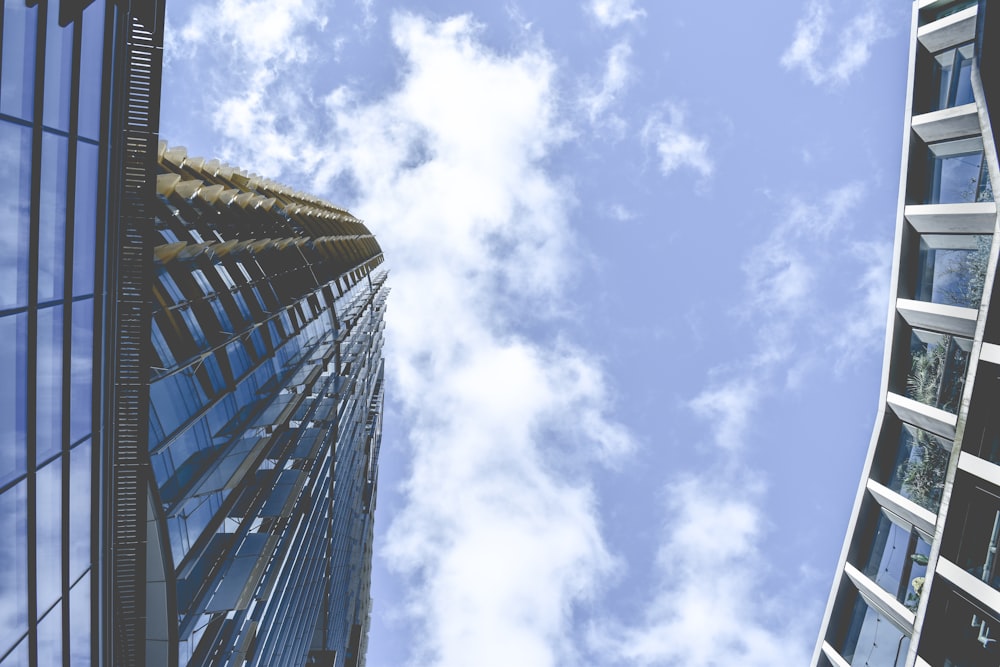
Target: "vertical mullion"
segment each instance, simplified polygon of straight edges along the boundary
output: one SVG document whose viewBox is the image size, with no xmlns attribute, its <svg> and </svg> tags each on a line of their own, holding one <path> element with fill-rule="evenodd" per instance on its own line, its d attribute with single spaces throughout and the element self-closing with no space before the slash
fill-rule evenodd
<svg viewBox="0 0 1000 667">
<path fill-rule="evenodd" d="M 62 474 L 61 529 L 63 538 L 61 543 L 62 613 L 62 667 L 70 667 L 70 599 L 69 595 L 70 577 L 69 567 L 70 505 L 70 435 L 71 407 L 73 298 L 73 266 L 77 148 L 79 113 L 79 96 L 83 19 L 81 14 L 72 22 L 73 35 L 70 96 L 69 139 L 67 165 L 67 176 L 64 265 L 63 282 L 63 347 L 61 412 L 62 422 Z"/>
<path fill-rule="evenodd" d="M 32 160 L 29 216 L 30 222 L 28 275 L 27 343 L 26 383 L 27 403 L 26 407 L 27 517 L 28 650 L 30 667 L 38 667 L 37 544 L 37 482 L 36 477 L 37 361 L 38 309 L 39 215 L 41 183 L 42 117 L 44 98 L 45 45 L 46 39 L 48 2 L 40 2 L 38 6 L 38 18 L 36 26 L 36 42 L 32 138 Z"/>
</svg>

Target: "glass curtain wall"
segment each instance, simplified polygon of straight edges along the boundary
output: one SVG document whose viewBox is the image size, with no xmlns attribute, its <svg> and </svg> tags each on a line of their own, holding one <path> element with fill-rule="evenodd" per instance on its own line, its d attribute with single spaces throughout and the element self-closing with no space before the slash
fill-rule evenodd
<svg viewBox="0 0 1000 667">
<path fill-rule="evenodd" d="M 91 664 L 91 619 L 94 553 L 92 488 L 94 413 L 93 392 L 96 256 L 101 237 L 101 207 L 102 104 L 108 85 L 104 78 L 105 33 L 115 11 L 102 0 L 60 6 L 59 0 L 4 0 L 1 17 L 2 49 L 0 56 L 0 198 L 0 341 L 0 474 L 0 663 L 3 667 Z"/>
</svg>

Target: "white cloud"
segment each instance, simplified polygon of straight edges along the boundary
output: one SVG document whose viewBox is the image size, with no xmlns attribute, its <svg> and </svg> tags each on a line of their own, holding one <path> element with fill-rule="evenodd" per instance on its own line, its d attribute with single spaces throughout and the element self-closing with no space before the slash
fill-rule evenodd
<svg viewBox="0 0 1000 667">
<path fill-rule="evenodd" d="M 288 113 L 285 80 L 294 78 L 294 59 L 274 57 L 267 62 L 276 75 L 249 94 L 224 92 L 220 104 L 243 110 L 238 123 L 218 114 L 213 123 L 229 140 L 234 159 L 278 179 L 307 180 L 320 196 L 348 181 L 357 189 L 352 208 L 366 219 L 382 245 L 392 272 L 392 293 L 387 316 L 389 399 L 400 404 L 412 463 L 403 490 L 404 505 L 377 550 L 408 583 L 407 616 L 415 626 L 410 664 L 444 667 L 522 664 L 541 667 L 575 663 L 579 650 L 573 640 L 579 607 L 593 597 L 618 565 L 602 535 L 588 471 L 592 464 L 612 464 L 633 446 L 627 433 L 607 415 L 613 400 L 596 356 L 562 341 L 556 330 L 550 340 L 531 341 L 519 329 L 527 321 L 558 329 L 544 314 L 560 308 L 563 286 L 576 261 L 567 215 L 574 198 L 542 165 L 547 155 L 569 135 L 556 113 L 555 66 L 550 55 L 536 45 L 502 56 L 481 45 L 478 26 L 466 16 L 433 23 L 407 13 L 392 18 L 392 38 L 405 63 L 396 88 L 377 100 L 362 101 L 346 86 L 325 94 L 306 90 L 297 95 L 321 101 L 292 107 L 297 123 L 279 122 Z M 273 138 L 256 141 L 259 131 Z"/>
<path fill-rule="evenodd" d="M 760 399 L 760 391 L 758 385 L 750 378 L 741 378 L 704 390 L 688 403 L 695 415 L 712 425 L 715 443 L 720 449 L 733 451 L 742 447 L 750 418 Z"/>
<path fill-rule="evenodd" d="M 815 85 L 831 84 L 840 85 L 848 83 L 851 77 L 866 65 L 871 55 L 871 48 L 875 42 L 886 36 L 886 28 L 876 7 L 871 5 L 862 13 L 852 19 L 842 31 L 835 54 L 825 64 L 821 62 L 820 53 L 829 25 L 830 7 L 824 0 L 810 0 L 805 15 L 797 24 L 793 41 L 781 58 L 781 64 L 787 69 L 801 69 Z"/>
<path fill-rule="evenodd" d="M 602 116 L 610 109 L 624 90 L 632 75 L 629 63 L 632 51 L 628 41 L 622 41 L 613 46 L 608 52 L 606 64 L 600 88 L 583 96 L 581 103 L 591 123 L 596 124 L 600 121 Z M 614 113 L 608 121 L 619 127 L 624 126 L 624 121 Z"/>
<path fill-rule="evenodd" d="M 665 177 L 684 166 L 697 171 L 704 179 L 710 177 L 714 170 L 714 163 L 708 154 L 709 143 L 706 138 L 693 135 L 686 129 L 685 114 L 680 108 L 674 105 L 666 105 L 666 119 L 663 114 L 654 114 L 647 122 L 642 133 L 644 141 L 654 146 L 660 158 L 661 170 Z"/>
<path fill-rule="evenodd" d="M 645 10 L 633 7 L 633 0 L 591 0 L 588 6 L 589 11 L 601 25 L 613 28 L 625 23 L 634 21 L 645 16 Z"/>
<path fill-rule="evenodd" d="M 731 472 L 715 470 L 710 474 L 682 478 L 668 487 L 668 523 L 658 560 L 660 575 L 653 589 L 653 597 L 641 621 L 632 628 L 609 623 L 592 634 L 593 645 L 627 665 L 683 665 L 687 667 L 766 667 L 807 664 L 811 627 L 805 627 L 795 609 L 782 603 L 774 591 L 765 590 L 768 565 L 756 548 L 765 537 L 765 522 L 760 509 L 762 488 L 755 481 Z"/>
</svg>

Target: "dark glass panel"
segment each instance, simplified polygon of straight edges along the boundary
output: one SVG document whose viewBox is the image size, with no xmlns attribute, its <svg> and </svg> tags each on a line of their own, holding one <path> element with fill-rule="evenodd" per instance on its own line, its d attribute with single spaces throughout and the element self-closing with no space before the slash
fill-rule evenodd
<svg viewBox="0 0 1000 667">
<path fill-rule="evenodd" d="M 91 508 L 92 504 L 91 487 L 92 468 L 91 463 L 91 440 L 87 439 L 70 452 L 69 523 L 68 549 L 69 559 L 69 575 L 71 581 L 75 579 L 91 565 Z"/>
<path fill-rule="evenodd" d="M 2 216 L 4 232 L 0 239 L 0 309 L 27 305 L 28 265 L 28 253 L 30 222 L 31 146 L 31 129 L 0 120 L 0 212 Z"/>
<path fill-rule="evenodd" d="M 0 494 L 0 533 L 3 537 L 0 541 L 0 561 L 3 565 L 0 569 L 0 600 L 4 601 L 0 608 L 0 652 L 4 651 L 16 642 L 27 630 L 27 520 L 26 481 L 22 481 Z"/>
<path fill-rule="evenodd" d="M 53 604 L 61 595 L 62 513 L 61 509 L 62 489 L 61 480 L 62 464 L 61 459 L 56 459 L 37 471 L 36 530 L 37 601 L 39 612 L 43 611 Z"/>
<path fill-rule="evenodd" d="M 73 26 L 59 27 L 58 22 L 59 15 L 58 0 L 50 0 L 47 15 L 47 24 L 45 50 L 44 102 L 43 109 L 43 125 L 65 131 L 69 130 L 69 120 L 73 33 Z"/>
<path fill-rule="evenodd" d="M 89 572 L 74 585 L 69 594 L 70 623 L 69 628 L 69 643 L 70 663 L 73 667 L 91 665 L 91 649 L 90 641 L 91 627 L 91 593 L 90 576 Z"/>
<path fill-rule="evenodd" d="M 33 110 L 34 88 L 34 74 L 37 15 L 37 7 L 26 7 L 24 0 L 5 0 L 2 42 L 2 69 L 0 81 L 0 112 L 26 120 L 31 120 Z"/>
<path fill-rule="evenodd" d="M 42 302 L 62 296 L 64 275 L 64 251 L 66 244 L 65 228 L 68 154 L 68 138 L 45 132 L 43 136 L 42 145 L 41 199 L 39 209 L 39 246 L 38 299 Z"/>
<path fill-rule="evenodd" d="M 968 364 L 971 342 L 967 339 L 921 330 L 913 329 L 911 336 L 911 368 L 906 380 L 906 396 L 927 405 L 951 412 L 956 414 L 964 385 L 966 368 Z"/>
<path fill-rule="evenodd" d="M 38 310 L 37 353 L 36 419 L 37 461 L 42 461 L 61 450 L 62 402 L 63 306 L 56 306 Z"/>
<path fill-rule="evenodd" d="M 72 303 L 72 328 L 70 380 L 71 384 L 70 407 L 70 430 L 69 441 L 73 443 L 92 432 L 93 358 L 93 330 L 94 326 L 93 299 L 89 298 Z"/>
<path fill-rule="evenodd" d="M 38 665 L 44 665 L 57 666 L 62 664 L 62 643 L 61 602 L 56 604 L 38 624 Z M 58 571 L 44 574 L 58 579 Z M 40 572 L 39 577 L 44 575 Z"/>
<path fill-rule="evenodd" d="M 930 234 L 921 236 L 917 280 L 916 299 L 930 302 L 979 309 L 992 241 L 992 235 L 940 235 Z"/>
<path fill-rule="evenodd" d="M 100 97 L 102 83 L 104 36 L 105 4 L 104 0 L 96 0 L 83 12 L 83 22 L 80 75 L 78 132 L 82 136 L 95 140 L 99 139 Z"/>
<path fill-rule="evenodd" d="M 898 453 L 888 487 L 936 514 L 940 505 L 943 488 L 952 446 L 951 442 L 940 438 L 928 432 L 909 425 L 903 425 L 901 429 Z"/>
<path fill-rule="evenodd" d="M 1000 590 L 1000 561 L 997 556 L 1000 543 L 1000 489 L 977 483 L 959 486 L 956 481 L 956 492 L 953 497 L 948 526 L 942 548 L 942 553 L 960 567 L 993 588 Z"/>
<path fill-rule="evenodd" d="M 929 603 L 921 637 L 918 654 L 931 665 L 947 667 L 996 667 L 1000 662 L 1000 623 L 994 615 L 953 587 L 946 579 L 936 578 Z"/>
<path fill-rule="evenodd" d="M 77 157 L 76 186 L 74 210 L 73 267 L 73 295 L 93 294 L 94 287 L 97 223 L 97 206 L 98 164 L 99 152 L 96 146 L 79 141 Z"/>
<path fill-rule="evenodd" d="M 26 386 L 27 316 L 22 313 L 0 317 L 0 340 L 5 341 L 0 347 L 0 485 L 7 482 L 26 471 Z"/>
</svg>

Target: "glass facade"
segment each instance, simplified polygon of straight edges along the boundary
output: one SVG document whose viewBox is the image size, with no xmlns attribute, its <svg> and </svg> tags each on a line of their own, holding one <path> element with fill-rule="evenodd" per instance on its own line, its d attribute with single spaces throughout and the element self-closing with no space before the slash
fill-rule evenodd
<svg viewBox="0 0 1000 667">
<path fill-rule="evenodd" d="M 85 665 L 92 663 L 91 618 L 96 547 L 92 508 L 95 349 L 95 287 L 100 284 L 94 255 L 101 241 L 102 185 L 98 180 L 108 148 L 102 137 L 101 106 L 109 92 L 104 65 L 109 33 L 119 13 L 103 0 L 91 2 L 5 0 L 2 9 L 2 53 L 0 57 L 0 225 L 0 334 L 4 342 L 0 356 L 0 478 L 0 561 L 0 666 Z"/>
<path fill-rule="evenodd" d="M 991 19 L 983 16 L 989 3 L 970 0 L 920 0 L 913 3 L 912 57 L 902 161 L 906 168 L 900 186 L 901 202 L 897 220 L 892 307 L 888 321 L 882 408 L 878 414 L 849 529 L 811 664 L 815 667 L 849 664 L 885 667 L 975 667 L 1000 664 L 1000 568 L 996 561 L 1000 542 L 1000 418 L 996 409 L 1000 388 L 1000 318 L 991 312 L 992 295 L 1000 288 L 996 270 L 998 220 L 992 185 L 1000 172 L 986 100 L 979 56 L 991 38 L 983 32 Z"/>
<path fill-rule="evenodd" d="M 383 376 L 382 337 L 386 290 L 381 250 L 365 226 L 345 211 L 215 161 L 204 161 L 163 145 L 161 153 L 155 220 L 149 435 L 148 444 L 156 498 L 152 513 L 160 537 L 166 582 L 175 592 L 163 600 L 176 627 L 168 645 L 147 647 L 147 656 L 175 652 L 180 665 L 244 665 L 362 665 L 368 620 L 372 524 L 380 438 Z"/>
</svg>

